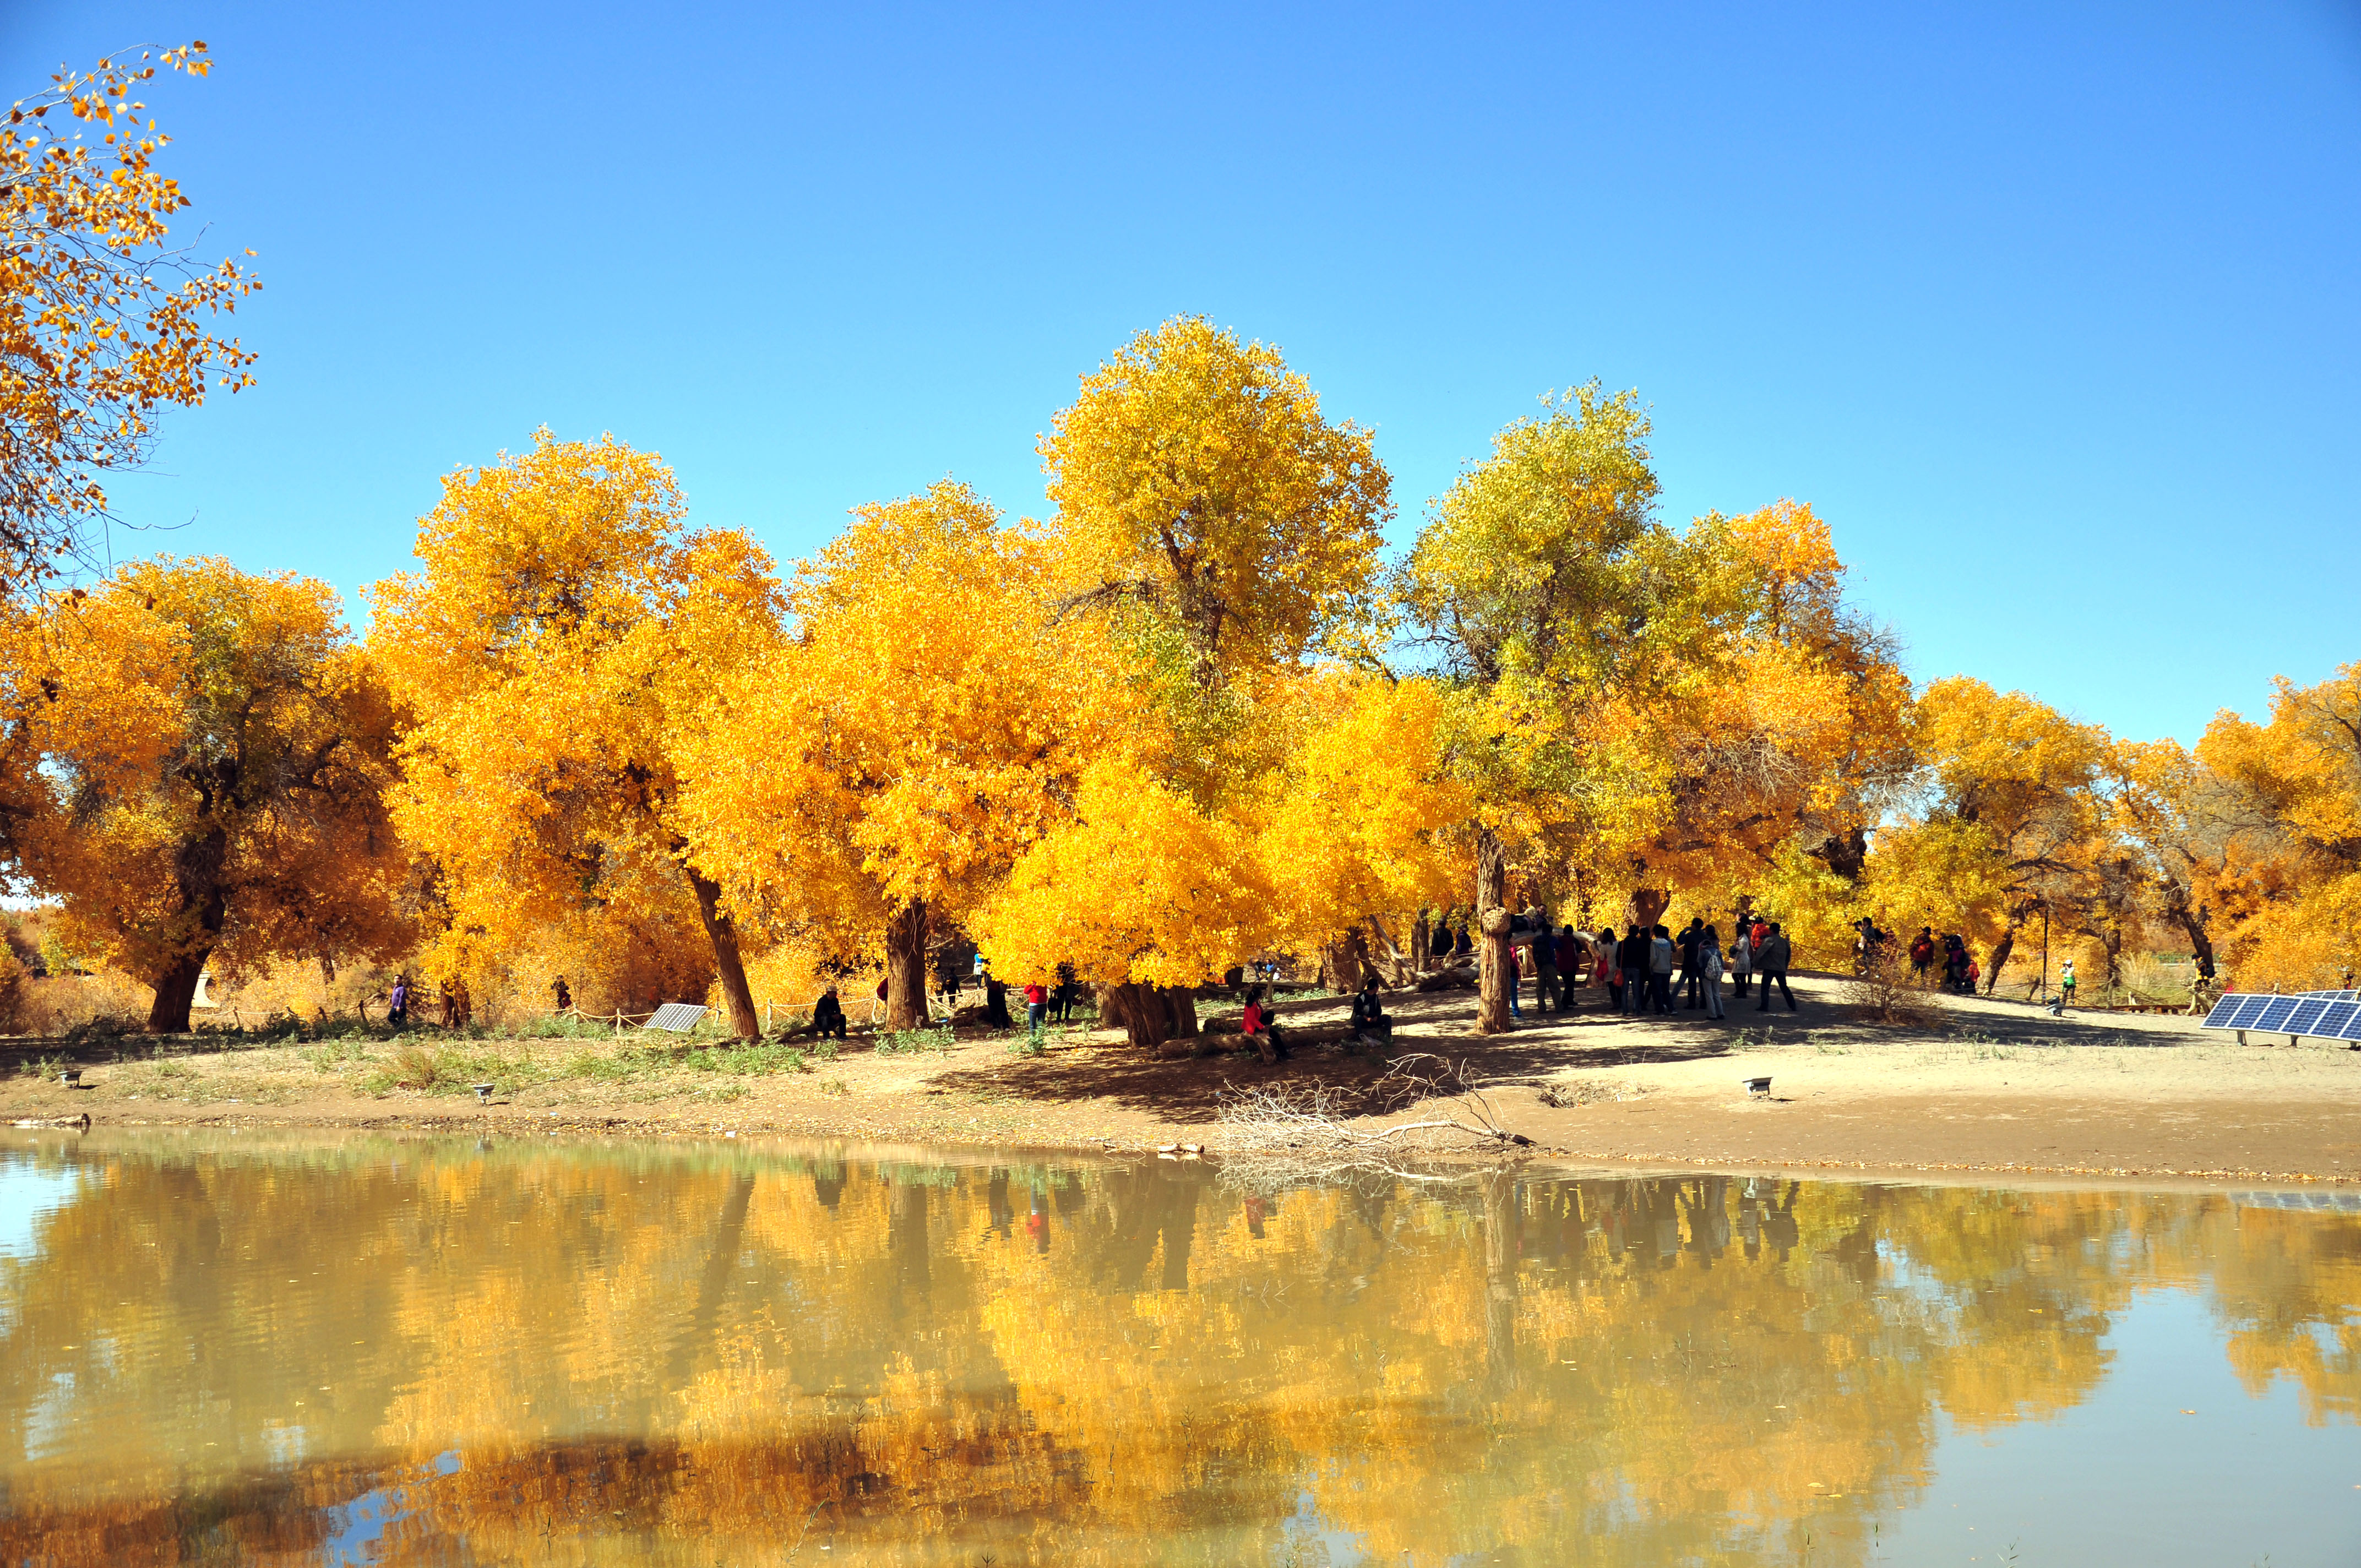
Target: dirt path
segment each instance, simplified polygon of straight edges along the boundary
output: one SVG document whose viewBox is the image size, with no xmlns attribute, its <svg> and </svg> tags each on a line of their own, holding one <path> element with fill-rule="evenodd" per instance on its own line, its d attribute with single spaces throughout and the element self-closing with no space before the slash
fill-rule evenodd
<svg viewBox="0 0 2361 1568">
<path fill-rule="evenodd" d="M 1720 1025 L 1687 1011 L 1672 1019 L 1626 1020 L 1586 1009 L 1488 1041 L 1466 1034 L 1473 1001 L 1464 993 L 1390 998 L 1400 1049 L 1432 1049 L 1505 1081 L 1493 1096 L 1507 1124 L 1569 1163 L 1871 1172 L 2007 1172 L 2361 1182 L 2361 1055 L 2327 1044 L 2236 1047 L 2177 1018 L 2071 1015 L 2060 1020 L 2016 1004 L 1946 998 L 1938 1027 L 1903 1034 L 1850 1021 L 1830 981 L 1799 981 L 1800 1014 L 1737 1009 Z M 1314 1048 L 1273 1069 L 1240 1056 L 1174 1060 L 1144 1059 L 1111 1035 L 1078 1036 L 1038 1057 L 1016 1057 L 998 1036 L 963 1041 L 949 1051 L 882 1055 L 858 1036 L 842 1055 L 791 1071 L 733 1072 L 718 1052 L 704 1066 L 618 1070 L 631 1041 L 451 1042 L 456 1066 L 503 1081 L 488 1107 L 465 1091 L 367 1091 L 387 1050 L 334 1046 L 207 1049 L 149 1059 L 145 1041 L 74 1057 L 58 1045 L 10 1041 L 0 1056 L 21 1069 L 0 1082 L 0 1121 L 86 1113 L 106 1125 L 224 1124 L 699 1135 L 782 1134 L 1087 1149 L 1218 1141 L 1217 1107 L 1235 1088 L 1263 1082 L 1364 1084 L 1379 1069 L 1364 1058 Z M 60 1057 L 82 1062 L 92 1087 L 73 1091 L 20 1069 Z M 1288 1007 L 1304 1024 L 1342 1018 L 1342 1003 L 1322 1001 Z M 1770 1075 L 1773 1093 L 1749 1097 L 1741 1078 Z"/>
</svg>

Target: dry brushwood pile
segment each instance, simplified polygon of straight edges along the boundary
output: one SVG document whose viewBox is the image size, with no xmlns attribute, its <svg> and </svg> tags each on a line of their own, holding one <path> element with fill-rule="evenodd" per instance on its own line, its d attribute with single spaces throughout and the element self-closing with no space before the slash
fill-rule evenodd
<svg viewBox="0 0 2361 1568">
<path fill-rule="evenodd" d="M 1274 1178 L 1315 1178 L 1364 1169 L 1411 1176 L 1402 1164 L 1418 1159 L 1528 1148 L 1532 1140 L 1507 1129 L 1479 1075 L 1466 1065 L 1419 1051 L 1400 1057 L 1367 1088 L 1355 1091 L 1329 1084 L 1247 1086 L 1229 1094 L 1219 1110 L 1216 1146 L 1229 1170 Z M 1355 1124 L 1414 1110 L 1414 1118 L 1366 1128 Z"/>
</svg>

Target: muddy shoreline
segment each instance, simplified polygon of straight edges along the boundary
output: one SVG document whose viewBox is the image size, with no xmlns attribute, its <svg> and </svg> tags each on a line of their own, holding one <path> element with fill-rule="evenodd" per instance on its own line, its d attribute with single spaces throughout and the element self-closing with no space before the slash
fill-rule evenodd
<svg viewBox="0 0 2361 1568">
<path fill-rule="evenodd" d="M 1589 1007 L 1488 1040 L 1470 1036 L 1466 995 L 1391 997 L 1400 1048 L 1435 1051 L 1503 1083 L 1490 1093 L 1500 1124 L 1532 1143 L 1519 1157 L 1554 1170 L 1770 1173 L 1851 1179 L 2361 1186 L 2361 1055 L 2323 1044 L 2237 1047 L 2172 1016 L 2048 1014 L 2010 1003 L 1944 997 L 1935 1026 L 1899 1032 L 1850 1017 L 1833 981 L 1806 980 L 1799 1014 L 1732 1008 L 1730 1019 L 1625 1020 Z M 918 1143 L 996 1152 L 1154 1155 L 1161 1144 L 1202 1143 L 1219 1158 L 1223 1102 L 1253 1084 L 1362 1086 L 1380 1069 L 1365 1057 L 1312 1048 L 1275 1069 L 1241 1056 L 1146 1059 L 1111 1035 L 1075 1032 L 1040 1056 L 1014 1055 L 1005 1036 L 966 1039 L 947 1050 L 886 1055 L 858 1036 L 834 1059 L 748 1075 L 676 1066 L 616 1078 L 598 1041 L 449 1042 L 478 1072 L 511 1074 L 486 1105 L 468 1094 L 383 1088 L 374 1054 L 294 1044 L 98 1061 L 77 1091 L 22 1071 L 0 1082 L 0 1124 L 89 1113 L 95 1128 L 223 1128 L 540 1137 L 726 1138 Z M 1341 1002 L 1291 1008 L 1304 1024 L 1342 1016 Z M 1770 1076 L 1770 1095 L 1747 1095 L 1741 1079 Z"/>
</svg>

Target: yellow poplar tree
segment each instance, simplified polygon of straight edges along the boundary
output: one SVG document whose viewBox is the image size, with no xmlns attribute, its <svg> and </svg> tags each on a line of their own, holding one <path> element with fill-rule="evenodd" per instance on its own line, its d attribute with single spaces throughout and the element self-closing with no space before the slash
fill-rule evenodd
<svg viewBox="0 0 2361 1568">
<path fill-rule="evenodd" d="M 797 565 L 785 596 L 796 636 L 766 659 L 744 665 L 716 690 L 708 718 L 682 738 L 683 813 L 697 857 L 727 883 L 733 903 L 779 932 L 817 931 L 842 951 L 884 954 L 889 1027 L 924 1025 L 929 930 L 961 924 L 1074 800 L 1083 762 L 1101 741 L 1106 661 L 1088 626 L 1056 627 L 1044 594 L 1045 550 L 1037 535 L 1004 525 L 997 510 L 965 486 L 946 480 L 903 500 L 859 509 L 850 528 L 818 556 Z"/>
<path fill-rule="evenodd" d="M 558 442 L 544 428 L 529 452 L 448 476 L 437 508 L 423 520 L 416 551 L 423 567 L 376 585 L 371 643 L 404 710 L 403 775 L 390 800 L 403 838 L 432 860 L 449 921 L 434 957 L 450 966 L 500 961 L 529 946 L 535 930 L 619 903 L 668 897 L 691 905 L 705 929 L 733 1030 L 743 1038 L 760 1035 L 734 923 L 717 880 L 692 854 L 675 752 L 722 679 L 779 641 L 779 591 L 763 551 L 740 533 L 687 530 L 677 486 L 660 459 L 615 441 Z"/>
<path fill-rule="evenodd" d="M 1921 814 L 1880 830 L 1869 883 L 1878 908 L 1898 925 L 1924 924 L 1993 945 L 1985 974 L 1994 983 L 2028 923 L 2041 918 L 2074 931 L 2092 866 L 2104 860 L 2106 806 L 2103 793 L 2114 757 L 2108 736 L 2096 727 L 2079 724 L 2025 693 L 2000 693 L 1982 681 L 1962 676 L 1932 682 L 1916 702 L 1917 740 L 1932 795 Z"/>
<path fill-rule="evenodd" d="M 1103 1014 L 1149 1046 L 1197 1034 L 1189 990 L 1239 962 L 1279 928 L 1279 911 L 1213 922 L 1213 943 L 1188 924 L 1268 889 L 1256 852 L 1257 782 L 1277 764 L 1282 737 L 1263 722 L 1284 686 L 1316 655 L 1363 650 L 1390 486 L 1365 429 L 1327 420 L 1308 383 L 1269 345 L 1246 343 L 1198 318 L 1177 318 L 1141 334 L 1090 376 L 1039 446 L 1057 514 L 1049 531 L 1049 573 L 1065 621 L 1104 634 L 1129 671 L 1118 733 L 1071 816 L 1018 861 L 1007 889 L 978 914 L 978 937 L 994 959 L 1029 973 L 1064 959 L 1099 986 Z M 1108 855 L 1127 823 L 1145 817 L 1162 836 Z M 1048 938 L 1075 932 L 1072 952 Z M 1159 869 L 1159 854 L 1186 861 Z"/>
<path fill-rule="evenodd" d="M 183 1033 L 200 978 L 210 961 L 232 977 L 276 959 L 390 959 L 411 939 L 400 905 L 406 862 L 382 806 L 392 739 L 391 707 L 382 685 L 342 624 L 334 590 L 312 578 L 247 576 L 218 559 L 157 559 L 126 565 L 94 593 L 76 592 L 13 617 L 5 627 L 5 732 L 0 740 L 0 831 L 21 875 L 62 902 L 71 943 L 154 986 L 149 1030 Z"/>
<path fill-rule="evenodd" d="M 177 183 L 153 166 L 168 140 L 134 94 L 161 69 L 202 78 L 211 68 L 203 42 L 174 49 L 102 60 L 92 72 L 60 72 L 46 90 L 13 104 L 0 131 L 0 595 L 19 596 L 70 560 L 93 561 L 91 527 L 107 515 L 102 476 L 137 466 L 148 450 L 159 408 L 201 404 L 210 385 L 235 391 L 251 384 L 252 354 L 207 330 L 207 318 L 230 312 L 260 284 L 233 258 L 204 268 L 168 242 L 169 220 L 191 203 Z"/>
<path fill-rule="evenodd" d="M 2243 989 L 2279 983 L 2293 989 L 2341 985 L 2356 968 L 2353 933 L 2361 927 L 2361 662 L 2342 666 L 2334 677 L 2307 688 L 2280 678 L 2265 724 L 2224 712 L 2210 725 L 2196 749 L 2206 796 L 2194 802 L 2195 842 L 2213 861 L 2197 893 L 2226 915 L 2226 948 L 2233 976 Z"/>
</svg>

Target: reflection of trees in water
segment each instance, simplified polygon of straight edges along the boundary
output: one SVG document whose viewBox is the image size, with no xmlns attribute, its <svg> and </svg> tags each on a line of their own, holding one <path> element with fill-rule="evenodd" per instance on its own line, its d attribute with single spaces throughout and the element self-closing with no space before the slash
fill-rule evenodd
<svg viewBox="0 0 2361 1568">
<path fill-rule="evenodd" d="M 0 1272 L 0 1452 L 37 1456 L 5 1469 L 0 1559 L 68 1562 L 316 1561 L 337 1507 L 378 1486 L 400 1489 L 386 1560 L 664 1561 L 784 1562 L 807 1523 L 886 1562 L 1275 1560 L 1303 1505 L 1387 1562 L 1499 1552 L 1505 1561 L 1795 1561 L 1808 1529 L 1817 1562 L 1858 1561 L 1869 1520 L 1924 1484 L 1938 1410 L 1972 1428 L 2051 1413 L 2085 1398 L 2104 1372 L 2103 1335 L 2136 1288 L 2174 1283 L 2208 1291 L 2249 1387 L 2292 1376 L 2312 1420 L 2356 1419 L 2361 1360 L 2347 1304 L 2361 1298 L 2361 1252 L 2349 1222 L 2237 1210 L 2222 1198 L 1821 1186 L 1722 1177 L 1554 1182 L 1499 1172 L 1446 1187 L 1364 1185 L 1243 1197 L 1175 1167 L 975 1169 L 509 1149 L 435 1159 L 391 1144 L 332 1157 L 105 1157 L 103 1185 L 44 1219 L 39 1255 Z"/>
</svg>

